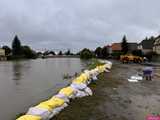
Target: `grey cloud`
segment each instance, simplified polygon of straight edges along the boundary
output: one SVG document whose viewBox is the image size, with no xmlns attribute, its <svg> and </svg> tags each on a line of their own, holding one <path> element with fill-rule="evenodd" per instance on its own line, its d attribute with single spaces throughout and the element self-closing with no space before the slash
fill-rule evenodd
<svg viewBox="0 0 160 120">
<path fill-rule="evenodd" d="M 75 51 L 82 49 L 80 48 L 88 47 L 92 49 L 98 46 L 102 46 L 114 42 L 119 42 L 125 33 L 130 41 L 139 41 L 147 36 L 156 35 L 160 34 L 160 17 L 158 13 L 160 10 L 159 6 L 160 2 L 159 0 L 13 0 L 15 1 L 7 0 L 0 0 L 0 44 L 6 44 L 10 45 L 13 38 L 15 34 L 18 34 L 23 43 L 31 45 L 35 49 L 50 49 L 57 50 L 62 49 L 64 50 L 69 48 Z"/>
</svg>

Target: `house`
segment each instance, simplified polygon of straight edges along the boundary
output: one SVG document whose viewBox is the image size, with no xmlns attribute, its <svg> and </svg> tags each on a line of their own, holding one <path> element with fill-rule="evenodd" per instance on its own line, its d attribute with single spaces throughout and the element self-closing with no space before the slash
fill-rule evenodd
<svg viewBox="0 0 160 120">
<path fill-rule="evenodd" d="M 112 52 L 121 52 L 122 50 L 121 43 L 113 43 L 111 46 Z"/>
<path fill-rule="evenodd" d="M 160 55 L 160 36 L 158 36 L 155 40 L 153 47 L 153 51 Z"/>
<path fill-rule="evenodd" d="M 5 56 L 5 50 L 1 48 L 0 49 L 0 56 Z"/>
<path fill-rule="evenodd" d="M 7 59 L 5 55 L 5 50 L 1 48 L 0 49 L 0 61 L 5 60 Z"/>
<path fill-rule="evenodd" d="M 121 52 L 122 50 L 121 43 L 113 43 L 111 47 L 112 48 L 112 52 Z M 128 43 L 128 52 L 131 52 L 138 49 L 138 44 L 136 43 Z"/>
<path fill-rule="evenodd" d="M 109 54 L 113 53 L 112 52 L 112 49 L 110 45 L 108 45 L 103 47 L 106 47 Z"/>
<path fill-rule="evenodd" d="M 153 52 L 154 41 L 156 41 L 154 39 L 150 39 L 148 40 L 143 40 L 138 44 L 138 48 L 140 51 L 141 49 L 143 53 L 146 54 L 150 52 Z"/>
</svg>

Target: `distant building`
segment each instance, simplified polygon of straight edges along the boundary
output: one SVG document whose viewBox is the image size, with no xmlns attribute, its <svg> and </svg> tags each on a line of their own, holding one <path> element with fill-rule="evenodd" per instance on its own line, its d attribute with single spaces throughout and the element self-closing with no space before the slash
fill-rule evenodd
<svg viewBox="0 0 160 120">
<path fill-rule="evenodd" d="M 106 45 L 108 46 L 104 46 L 106 47 L 109 54 L 113 53 L 112 52 L 112 49 L 110 45 Z"/>
<path fill-rule="evenodd" d="M 121 43 L 113 43 L 111 46 L 112 52 L 121 52 L 122 50 Z M 128 51 L 131 52 L 138 49 L 138 44 L 136 43 L 128 43 Z"/>
<path fill-rule="evenodd" d="M 1 48 L 0 49 L 0 56 L 5 56 L 5 50 Z"/>
<path fill-rule="evenodd" d="M 153 47 L 153 51 L 160 55 L 160 36 L 158 36 L 155 40 Z"/>
<path fill-rule="evenodd" d="M 153 40 L 146 40 L 140 41 L 142 42 L 138 44 L 138 48 L 140 51 L 141 49 L 143 53 L 146 54 L 153 51 L 154 42 L 154 38 Z"/>
<path fill-rule="evenodd" d="M 112 52 L 121 52 L 122 50 L 121 43 L 113 43 L 111 46 Z"/>
<path fill-rule="evenodd" d="M 5 50 L 1 48 L 0 49 L 0 61 L 5 60 L 7 59 L 5 55 Z"/>
</svg>

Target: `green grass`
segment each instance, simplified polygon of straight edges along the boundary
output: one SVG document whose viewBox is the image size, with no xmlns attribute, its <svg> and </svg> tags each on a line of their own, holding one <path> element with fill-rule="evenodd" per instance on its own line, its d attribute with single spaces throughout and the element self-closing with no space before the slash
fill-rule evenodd
<svg viewBox="0 0 160 120">
<path fill-rule="evenodd" d="M 104 65 L 105 64 L 101 62 L 97 59 L 92 59 L 88 66 L 86 67 L 90 70 L 93 69 L 100 65 Z"/>
</svg>

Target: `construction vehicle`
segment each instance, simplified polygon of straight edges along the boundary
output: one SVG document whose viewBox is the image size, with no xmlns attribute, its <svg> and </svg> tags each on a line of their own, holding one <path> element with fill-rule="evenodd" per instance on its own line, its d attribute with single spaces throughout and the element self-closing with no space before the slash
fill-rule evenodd
<svg viewBox="0 0 160 120">
<path fill-rule="evenodd" d="M 136 56 L 131 54 L 127 54 L 125 55 L 121 55 L 120 57 L 120 61 L 122 61 L 124 63 L 132 62 L 137 63 L 142 63 L 144 61 L 142 57 Z"/>
</svg>

